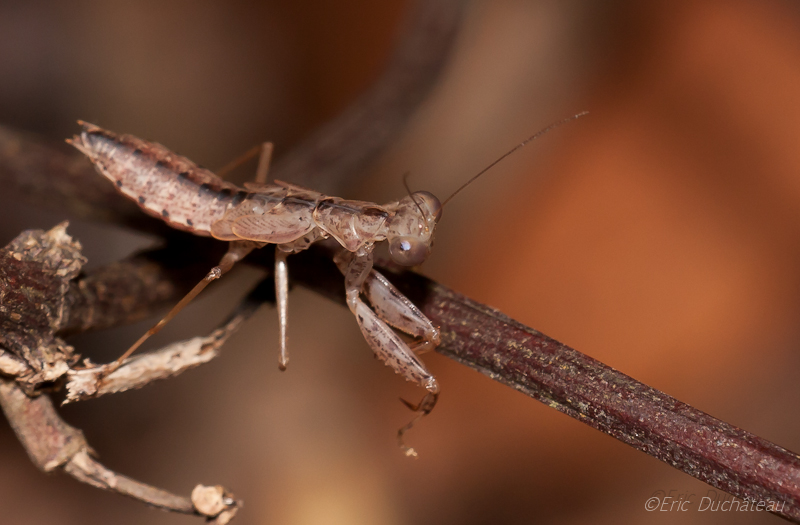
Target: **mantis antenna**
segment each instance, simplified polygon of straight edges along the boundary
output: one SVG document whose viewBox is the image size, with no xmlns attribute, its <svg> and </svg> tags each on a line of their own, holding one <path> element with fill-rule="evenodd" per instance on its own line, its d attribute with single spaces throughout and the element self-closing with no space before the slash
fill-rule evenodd
<svg viewBox="0 0 800 525">
<path fill-rule="evenodd" d="M 548 126 L 526 139 L 498 158 L 462 185 L 446 199 L 442 203 L 443 208 L 452 198 L 471 184 L 481 176 L 507 157 L 536 139 L 542 136 L 556 128 L 566 123 L 581 117 L 587 115 L 589 111 L 583 111 Z"/>
</svg>

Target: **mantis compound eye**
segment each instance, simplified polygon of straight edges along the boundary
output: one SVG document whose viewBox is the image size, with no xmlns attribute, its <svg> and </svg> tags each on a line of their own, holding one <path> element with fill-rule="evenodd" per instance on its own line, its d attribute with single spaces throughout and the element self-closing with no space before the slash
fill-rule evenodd
<svg viewBox="0 0 800 525">
<path fill-rule="evenodd" d="M 442 211 L 442 206 L 438 198 L 429 192 L 425 191 L 420 191 L 412 194 L 412 198 L 420 207 L 426 209 L 425 214 L 437 223 L 441 219 Z"/>
<path fill-rule="evenodd" d="M 412 237 L 397 237 L 390 242 L 389 250 L 392 260 L 396 263 L 403 266 L 416 266 L 422 264 L 428 256 L 430 250 L 427 244 Z"/>
</svg>

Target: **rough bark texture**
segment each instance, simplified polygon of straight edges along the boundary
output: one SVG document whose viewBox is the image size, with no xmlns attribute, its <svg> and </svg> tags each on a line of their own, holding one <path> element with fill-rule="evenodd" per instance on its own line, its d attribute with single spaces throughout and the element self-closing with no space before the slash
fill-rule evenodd
<svg viewBox="0 0 800 525">
<path fill-rule="evenodd" d="M 80 481 L 125 495 L 166 510 L 201 515 L 219 524 L 228 523 L 237 511 L 240 504 L 228 495 L 220 500 L 221 505 L 209 505 L 205 493 L 195 506 L 192 499 L 178 496 L 113 472 L 90 457 L 91 450 L 81 431 L 65 423 L 57 413 L 50 398 L 41 388 L 48 386 L 57 386 L 65 375 L 82 373 L 72 368 L 80 357 L 72 348 L 55 335 L 69 317 L 70 304 L 79 304 L 90 310 L 117 301 L 96 295 L 78 295 L 86 300 L 82 303 L 66 301 L 71 289 L 70 280 L 76 277 L 85 260 L 80 253 L 80 245 L 69 236 L 64 222 L 47 232 L 35 230 L 25 231 L 0 252 L 2 267 L 0 274 L 0 346 L 0 372 L 8 377 L 0 377 L 0 407 L 32 460 L 39 468 L 47 472 L 60 468 Z M 141 386 L 147 382 L 172 375 L 213 358 L 221 345 L 256 308 L 251 295 L 229 322 L 209 337 L 171 345 L 164 363 L 165 352 L 149 354 L 118 369 L 120 376 L 106 383 L 102 377 L 95 378 L 93 395 L 100 389 L 98 383 L 118 391 Z M 158 302 L 159 295 L 134 294 L 132 298 L 143 300 L 134 312 Z M 112 285 L 119 279 L 116 272 L 102 272 L 94 282 L 100 290 L 103 286 L 103 276 L 110 277 L 107 284 Z M 120 301 L 130 302 L 131 296 L 118 296 Z M 119 320 L 124 321 L 129 315 L 122 315 Z"/>
<path fill-rule="evenodd" d="M 0 341 L 0 345 L 7 352 L 22 360 L 29 370 L 17 376 L 17 380 L 31 393 L 41 384 L 54 381 L 63 375 L 77 360 L 72 348 L 54 334 L 60 329 L 66 315 L 67 307 L 64 296 L 70 285 L 70 280 L 76 277 L 85 261 L 80 252 L 81 246 L 66 234 L 66 222 L 47 232 L 27 231 L 16 238 L 11 244 L 0 251 Z"/>
</svg>

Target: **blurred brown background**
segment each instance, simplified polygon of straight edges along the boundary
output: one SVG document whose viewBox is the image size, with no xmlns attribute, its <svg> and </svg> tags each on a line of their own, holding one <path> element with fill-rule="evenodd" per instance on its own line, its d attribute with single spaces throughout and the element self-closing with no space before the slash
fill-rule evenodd
<svg viewBox="0 0 800 525">
<path fill-rule="evenodd" d="M 469 4 L 454 54 L 442 80 L 389 150 L 372 166 L 366 184 L 345 196 L 386 202 L 403 194 L 401 174 L 411 171 L 410 185 L 444 196 L 515 143 L 551 122 L 584 109 L 592 113 L 521 150 L 447 206 L 426 274 L 704 411 L 795 451 L 800 450 L 800 385 L 800 117 L 800 14 L 796 2 L 766 0 L 669 2 L 476 0 Z M 277 372 L 277 318 L 267 307 L 230 342 L 219 360 L 168 382 L 63 409 L 66 420 L 82 428 L 106 465 L 130 476 L 184 494 L 197 482 L 226 485 L 247 503 L 235 524 L 778 523 L 770 515 L 715 512 L 646 513 L 643 504 L 656 491 L 705 495 L 708 486 L 439 355 L 424 358 L 444 388 L 438 409 L 407 436 L 422 457 L 405 459 L 395 445 L 395 430 L 410 418 L 396 397 L 418 395 L 416 389 L 373 359 L 348 311 L 299 288 L 291 294 L 291 366 L 285 374 Z M 54 0 L 0 3 L 0 122 L 61 140 L 75 131 L 77 118 L 160 142 L 208 167 L 219 167 L 262 140 L 274 140 L 279 155 L 344 107 L 379 74 L 411 4 L 407 1 L 232 2 Z M 36 471 L 6 424 L 0 427 L 0 505 L 4 524 L 199 523 L 197 518 L 164 514 L 127 499 Z M 154 341 L 152 347 L 202 332 L 219 321 L 260 275 L 243 267 L 207 292 Z M 81 240 L 92 265 L 104 264 L 153 241 L 109 226 L 73 221 L 69 231 Z M 64 216 L 28 207 L 4 192 L 0 197 L 0 229 L 3 245 L 24 228 L 49 228 Z M 111 360 L 154 321 L 73 339 L 79 351 Z"/>
</svg>

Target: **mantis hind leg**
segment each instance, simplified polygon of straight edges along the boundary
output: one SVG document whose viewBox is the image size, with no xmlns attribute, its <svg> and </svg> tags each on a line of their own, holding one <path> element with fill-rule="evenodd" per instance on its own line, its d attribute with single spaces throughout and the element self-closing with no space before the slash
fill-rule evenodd
<svg viewBox="0 0 800 525">
<path fill-rule="evenodd" d="M 274 147 L 273 142 L 266 142 L 252 148 L 237 158 L 216 171 L 216 175 L 222 178 L 255 156 L 259 154 L 259 160 L 255 180 L 256 183 L 266 183 L 269 168 Z"/>
<path fill-rule="evenodd" d="M 215 267 L 155 325 L 144 334 L 113 363 L 105 373 L 107 375 L 114 371 L 148 339 L 157 333 L 200 293 L 211 282 L 218 279 L 255 248 L 264 244 L 250 241 L 231 241 L 227 252 Z M 276 250 L 276 294 L 278 299 L 279 313 L 281 320 L 281 370 L 285 369 L 288 358 L 286 350 L 286 297 L 288 293 L 288 275 L 286 271 L 285 253 L 279 261 Z M 231 171 L 260 151 L 256 179 L 256 183 L 265 183 L 267 177 L 274 145 L 270 142 L 265 142 L 260 146 L 249 151 L 220 170 L 220 174 Z"/>
<path fill-rule="evenodd" d="M 208 274 L 188 293 L 157 323 L 144 334 L 113 363 L 104 374 L 107 375 L 113 372 L 147 340 L 153 335 L 157 333 L 202 291 L 211 282 L 218 279 L 232 268 L 234 264 L 243 258 L 259 244 L 248 241 L 235 241 L 230 243 L 229 249 L 222 258 L 219 264 L 210 270 Z"/>
</svg>

